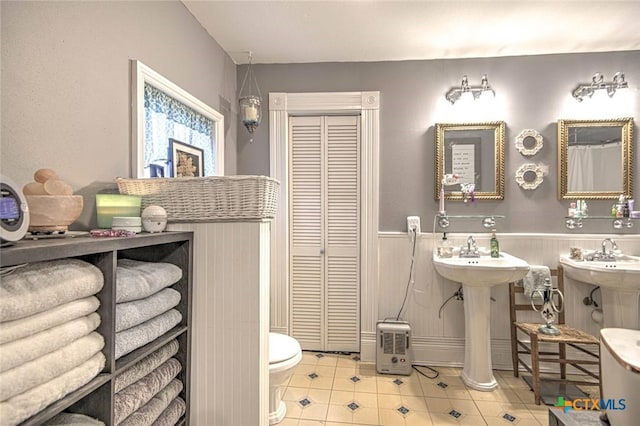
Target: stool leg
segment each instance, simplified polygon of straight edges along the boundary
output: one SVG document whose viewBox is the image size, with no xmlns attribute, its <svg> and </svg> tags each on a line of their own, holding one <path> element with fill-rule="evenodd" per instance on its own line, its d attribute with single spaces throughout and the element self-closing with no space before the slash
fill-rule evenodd
<svg viewBox="0 0 640 426">
<path fill-rule="evenodd" d="M 517 334 L 517 330 L 515 330 L 515 328 L 512 324 L 512 335 L 511 339 L 512 353 L 513 373 L 515 377 L 519 377 L 519 370 L 518 372 L 519 367 L 518 356 Z"/>
<path fill-rule="evenodd" d="M 540 405 L 540 380 L 539 357 L 539 346 L 538 337 L 536 333 L 532 333 L 530 336 L 531 344 L 531 357 L 532 377 L 532 381 L 535 400 L 535 405 Z"/>
<path fill-rule="evenodd" d="M 564 343 L 559 343 L 559 355 L 561 360 L 566 360 L 566 344 Z M 560 373 L 561 379 L 566 379 L 566 363 L 560 363 Z"/>
</svg>

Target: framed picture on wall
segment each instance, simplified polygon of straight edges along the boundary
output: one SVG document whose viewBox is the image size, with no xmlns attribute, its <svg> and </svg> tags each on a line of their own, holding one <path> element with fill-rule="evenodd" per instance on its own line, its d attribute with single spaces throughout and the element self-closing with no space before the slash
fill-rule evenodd
<svg viewBox="0 0 640 426">
<path fill-rule="evenodd" d="M 171 138 L 169 140 L 169 157 L 171 177 L 203 177 L 203 150 L 199 148 Z"/>
</svg>

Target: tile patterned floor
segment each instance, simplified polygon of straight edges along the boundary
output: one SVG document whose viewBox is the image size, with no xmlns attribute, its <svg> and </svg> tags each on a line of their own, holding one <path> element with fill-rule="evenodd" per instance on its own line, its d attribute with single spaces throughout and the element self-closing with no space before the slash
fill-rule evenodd
<svg viewBox="0 0 640 426">
<path fill-rule="evenodd" d="M 515 378 L 511 371 L 494 371 L 500 388 L 493 392 L 481 392 L 466 387 L 460 377 L 461 369 L 436 367 L 440 374 L 435 380 L 427 378 L 414 371 L 411 376 L 398 376 L 377 374 L 374 363 L 361 362 L 356 354 L 336 354 L 303 352 L 303 357 L 283 392 L 283 399 L 287 407 L 287 415 L 278 426 L 362 426 L 366 425 L 387 426 L 470 425 L 548 425 L 548 407 L 535 405 L 533 395 L 522 378 Z M 598 388 L 583 388 L 584 392 L 595 393 Z M 428 370 L 422 369 L 429 377 L 434 374 Z"/>
</svg>

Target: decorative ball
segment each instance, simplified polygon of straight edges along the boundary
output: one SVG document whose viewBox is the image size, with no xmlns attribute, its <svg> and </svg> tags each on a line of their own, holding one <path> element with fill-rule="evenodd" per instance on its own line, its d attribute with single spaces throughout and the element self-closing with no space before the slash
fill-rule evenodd
<svg viewBox="0 0 640 426">
<path fill-rule="evenodd" d="M 153 205 L 145 208 L 142 213 L 142 224 L 143 228 L 146 232 L 153 233 L 161 232 L 165 230 L 167 223 L 167 214 L 165 209 L 160 206 Z"/>
</svg>

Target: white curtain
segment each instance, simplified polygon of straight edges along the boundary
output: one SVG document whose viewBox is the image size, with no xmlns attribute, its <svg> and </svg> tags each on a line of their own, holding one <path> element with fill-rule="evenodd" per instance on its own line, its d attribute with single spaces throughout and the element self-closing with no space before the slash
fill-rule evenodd
<svg viewBox="0 0 640 426">
<path fill-rule="evenodd" d="M 623 187 L 622 182 L 622 174 L 620 170 L 622 157 L 621 156 L 621 142 L 601 145 L 575 145 L 569 146 L 568 153 L 568 192 L 597 191 L 621 191 Z"/>
<path fill-rule="evenodd" d="M 167 161 L 169 152 L 169 138 L 171 138 L 203 150 L 204 177 L 216 175 L 215 141 L 213 129 L 214 123 L 209 119 L 150 85 L 145 84 L 144 98 L 145 102 L 145 144 L 144 155 L 145 177 L 150 177 L 150 165 L 165 165 Z"/>
</svg>

